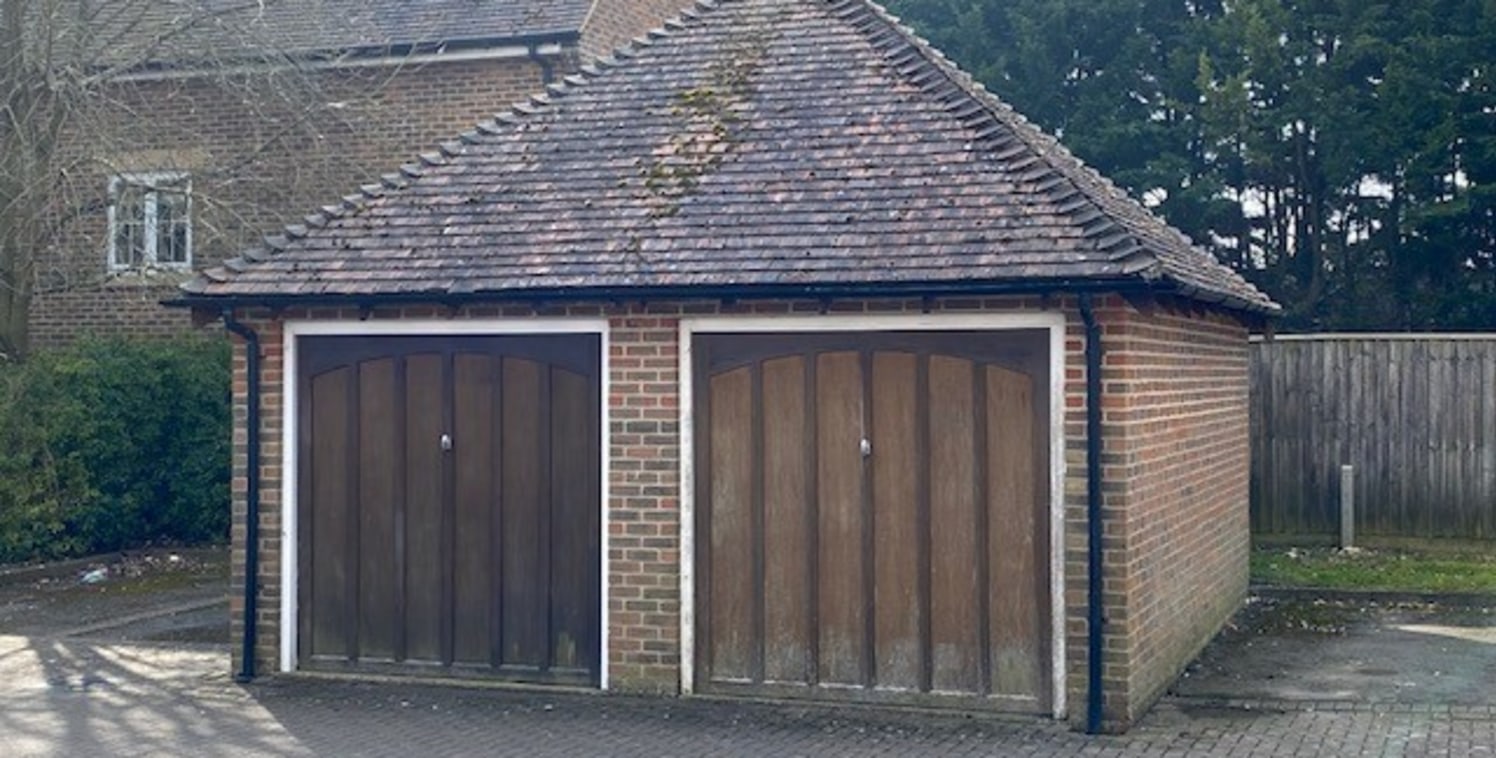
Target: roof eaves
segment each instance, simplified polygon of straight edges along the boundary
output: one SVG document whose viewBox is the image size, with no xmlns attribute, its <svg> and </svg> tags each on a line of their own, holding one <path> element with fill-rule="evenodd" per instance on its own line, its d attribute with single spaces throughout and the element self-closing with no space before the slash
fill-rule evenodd
<svg viewBox="0 0 1496 758">
<path fill-rule="evenodd" d="M 934 96 L 981 141 L 989 157 L 1022 174 L 1020 178 L 1031 182 L 1084 230 L 1085 235 L 1116 264 L 1151 281 L 1171 280 L 1179 291 L 1208 302 L 1230 303 L 1250 311 L 1272 314 L 1282 309 L 1264 297 L 1261 301 L 1191 283 L 1174 274 L 1156 246 L 1166 245 L 1195 250 L 1194 243 L 1172 226 L 1161 222 L 1147 224 L 1121 209 L 1136 203 L 1114 182 L 1070 153 L 1058 140 L 1033 124 L 874 0 L 836 0 L 836 14 L 861 30 L 907 80 Z"/>
<path fill-rule="evenodd" d="M 383 293 L 324 293 L 312 295 L 276 294 L 206 294 L 189 290 L 178 298 L 161 301 L 169 307 L 207 308 L 352 306 L 357 307 L 404 304 L 429 304 L 449 306 L 502 302 L 620 302 L 693 299 L 756 300 L 832 300 L 844 298 L 931 298 L 973 296 L 1046 295 L 1080 292 L 1158 293 L 1158 289 L 1134 277 L 1070 278 L 896 282 L 876 284 L 838 282 L 815 284 L 769 285 L 753 284 L 632 286 L 614 285 L 593 287 L 529 288 L 459 292 L 436 290 Z"/>
</svg>

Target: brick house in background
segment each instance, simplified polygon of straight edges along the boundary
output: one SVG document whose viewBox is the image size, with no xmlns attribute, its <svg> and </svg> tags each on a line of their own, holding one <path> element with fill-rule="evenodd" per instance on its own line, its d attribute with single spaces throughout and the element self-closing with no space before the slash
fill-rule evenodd
<svg viewBox="0 0 1496 758">
<path fill-rule="evenodd" d="M 68 200 L 82 211 L 37 266 L 37 291 L 30 310 L 31 342 L 35 349 L 58 345 L 84 333 L 161 335 L 189 328 L 187 314 L 159 306 L 194 269 L 216 264 L 300 215 L 448 138 L 663 22 L 686 4 L 686 0 L 288 0 L 198 23 L 173 50 L 174 58 L 142 56 L 143 63 L 115 75 L 110 95 L 123 117 L 110 119 L 108 141 L 95 134 L 72 134 L 69 148 L 87 159 Z M 99 37 L 125 54 L 179 21 L 171 15 L 199 6 L 140 3 L 141 18 L 99 17 L 128 29 Z M 256 5 L 205 0 L 201 7 Z"/>
<path fill-rule="evenodd" d="M 235 339 L 234 632 L 240 677 L 299 670 L 471 678 L 687 695 L 702 693 L 999 709 L 1071 719 L 1090 728 L 1124 729 L 1145 711 L 1242 602 L 1248 554 L 1248 328 L 1275 315 L 1277 305 L 1042 134 L 870 0 L 701 0 L 621 58 L 604 60 L 388 178 L 187 283 L 177 304 L 225 322 Z"/>
</svg>

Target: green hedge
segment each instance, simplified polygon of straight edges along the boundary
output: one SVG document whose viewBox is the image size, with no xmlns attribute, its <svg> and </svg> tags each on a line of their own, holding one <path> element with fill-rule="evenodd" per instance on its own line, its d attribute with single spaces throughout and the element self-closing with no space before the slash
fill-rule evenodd
<svg viewBox="0 0 1496 758">
<path fill-rule="evenodd" d="M 228 344 L 222 340 L 131 341 L 94 339 L 60 350 L 39 353 L 23 364 L 0 367 L 0 563 L 78 556 L 152 544 L 194 544 L 225 541 L 228 537 L 230 456 L 230 384 Z"/>
</svg>

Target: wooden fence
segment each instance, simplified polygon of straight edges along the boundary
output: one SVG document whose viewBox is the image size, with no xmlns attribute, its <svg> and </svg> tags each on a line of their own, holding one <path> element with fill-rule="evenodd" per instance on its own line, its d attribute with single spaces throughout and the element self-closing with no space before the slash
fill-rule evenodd
<svg viewBox="0 0 1496 758">
<path fill-rule="evenodd" d="M 1339 533 L 1340 466 L 1355 466 L 1356 534 L 1370 537 L 1432 539 L 1496 540 L 1496 335 L 1304 335 L 1255 341 L 1252 348 L 1252 528 L 1258 536 L 1328 537 Z"/>
</svg>

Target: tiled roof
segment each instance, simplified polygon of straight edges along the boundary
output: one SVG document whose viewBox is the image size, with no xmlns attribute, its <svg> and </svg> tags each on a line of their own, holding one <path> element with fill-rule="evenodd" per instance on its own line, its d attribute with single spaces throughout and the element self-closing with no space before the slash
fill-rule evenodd
<svg viewBox="0 0 1496 758">
<path fill-rule="evenodd" d="M 1256 313 L 1278 310 L 1268 298 L 1077 160 L 869 0 L 699 0 L 697 8 L 617 57 L 584 71 L 356 194 L 185 285 L 187 301 L 236 300 L 522 297 L 737 290 L 743 295 L 854 289 L 940 292 L 1031 285 L 1059 289 L 1090 285 L 1149 287 Z"/>
<path fill-rule="evenodd" d="M 332 53 L 359 49 L 507 40 L 579 33 L 594 0 L 182 0 L 175 2 L 117 4 L 97 10 L 99 34 L 119 59 L 158 59 L 170 52 L 172 59 L 195 57 L 194 50 L 217 61 L 241 51 L 250 52 L 272 49 L 279 54 Z M 162 34 L 172 36 L 172 42 L 142 56 L 134 51 L 150 51 Z"/>
</svg>

